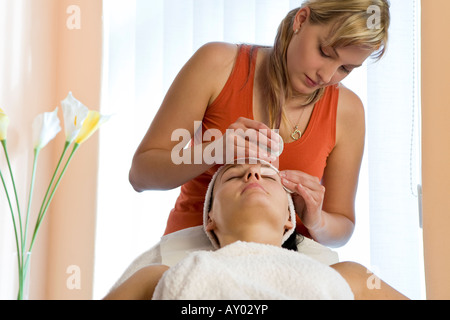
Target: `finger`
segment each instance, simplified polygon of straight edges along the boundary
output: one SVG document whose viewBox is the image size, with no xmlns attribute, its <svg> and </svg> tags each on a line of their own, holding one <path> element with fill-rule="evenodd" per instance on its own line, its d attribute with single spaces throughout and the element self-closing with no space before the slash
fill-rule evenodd
<svg viewBox="0 0 450 320">
<path fill-rule="evenodd" d="M 319 192 L 322 187 L 319 178 L 310 175 L 300 171 L 292 170 L 287 170 L 285 171 L 280 172 L 280 176 L 292 182 L 297 184 L 299 183 L 308 188 Z"/>
<path fill-rule="evenodd" d="M 252 143 L 260 148 L 261 153 L 269 154 L 273 154 L 277 156 L 281 154 L 283 143 L 281 138 L 275 133 L 270 130 L 265 129 L 242 128 L 244 129 L 237 129 L 233 132 L 235 136 L 241 139 L 240 143 L 245 145 L 245 141 Z"/>
<path fill-rule="evenodd" d="M 257 146 L 254 146 L 248 145 L 244 147 L 238 147 L 236 150 L 235 159 L 248 158 L 254 158 L 263 160 L 269 162 L 275 161 L 277 159 L 273 156 L 269 155 L 266 153 L 261 153 Z"/>
<path fill-rule="evenodd" d="M 270 131 L 270 133 L 267 138 L 266 145 L 267 152 L 272 154 L 278 157 L 281 155 L 284 149 L 284 142 L 281 136 L 275 132 L 274 131 Z"/>
<path fill-rule="evenodd" d="M 271 150 L 275 152 L 280 152 L 280 145 L 283 144 L 281 136 L 277 133 L 270 129 L 268 126 L 261 122 L 247 118 L 241 117 L 234 123 L 229 128 L 235 130 L 240 129 L 247 133 L 246 131 L 251 129 L 262 135 L 257 141 L 267 141 L 267 143 L 263 143 Z"/>
<path fill-rule="evenodd" d="M 251 128 L 257 130 L 264 130 L 262 129 L 270 130 L 270 128 L 268 126 L 261 122 L 254 120 L 242 117 L 240 117 L 235 123 L 235 124 L 240 125 L 241 128 Z"/>
<path fill-rule="evenodd" d="M 315 207 L 320 206 L 322 205 L 324 198 L 325 191 L 325 187 L 322 186 L 319 191 L 315 191 L 308 188 L 303 185 L 299 184 L 297 184 L 296 188 L 296 192 L 302 196 L 307 204 Z"/>
<path fill-rule="evenodd" d="M 284 187 L 291 193 L 298 193 L 297 186 L 297 184 L 291 181 L 284 178 L 281 179 L 281 180 Z"/>
<path fill-rule="evenodd" d="M 283 183 L 287 189 L 288 189 L 294 194 L 296 194 L 300 196 L 303 200 L 306 206 L 309 210 L 318 204 L 318 200 L 314 197 L 314 193 L 309 191 L 305 187 L 300 184 L 296 184 L 289 181 L 283 181 L 283 179 L 282 178 Z"/>
<path fill-rule="evenodd" d="M 315 202 L 315 200 L 313 196 L 311 194 L 305 187 L 300 184 L 296 184 L 295 189 L 296 192 L 303 197 L 304 200 L 307 205 L 313 203 L 311 202 Z"/>
<path fill-rule="evenodd" d="M 258 139 L 254 138 L 257 134 L 255 130 L 255 135 L 249 139 L 246 139 L 249 137 L 244 135 L 238 134 L 234 139 L 237 152 L 237 158 L 241 158 L 245 155 L 247 157 L 252 157 L 262 159 L 266 161 L 271 162 L 276 160 L 276 155 L 272 154 L 273 153 L 268 152 L 266 147 L 257 141 Z"/>
<path fill-rule="evenodd" d="M 305 201 L 315 201 L 317 202 L 313 196 L 313 195 L 317 193 L 312 190 L 308 188 L 307 188 L 300 183 L 295 183 L 291 181 L 284 178 L 281 179 L 281 180 L 284 187 L 285 187 L 291 191 L 292 193 L 297 194 L 303 197 Z"/>
<path fill-rule="evenodd" d="M 303 188 L 312 192 L 318 195 L 323 195 L 325 192 L 325 188 L 321 183 L 314 180 L 312 182 L 311 180 L 307 180 L 303 183 L 300 183 Z"/>
</svg>

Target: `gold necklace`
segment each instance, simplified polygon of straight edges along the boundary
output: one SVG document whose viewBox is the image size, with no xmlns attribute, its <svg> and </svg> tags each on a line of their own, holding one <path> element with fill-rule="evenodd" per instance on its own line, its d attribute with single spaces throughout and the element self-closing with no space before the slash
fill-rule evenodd
<svg viewBox="0 0 450 320">
<path fill-rule="evenodd" d="M 297 122 L 296 121 L 297 125 L 295 125 L 292 134 L 291 132 L 291 137 L 294 141 L 298 141 L 303 135 L 303 134 L 299 129 L 300 120 L 301 120 L 305 111 L 305 107 L 303 107 L 303 109 Z M 292 127 L 292 124 L 288 117 L 289 124 L 290 123 Z"/>
<path fill-rule="evenodd" d="M 298 129 L 298 125 L 296 125 L 292 134 L 291 133 L 291 138 L 295 141 L 299 140 L 302 136 L 302 132 Z"/>
</svg>

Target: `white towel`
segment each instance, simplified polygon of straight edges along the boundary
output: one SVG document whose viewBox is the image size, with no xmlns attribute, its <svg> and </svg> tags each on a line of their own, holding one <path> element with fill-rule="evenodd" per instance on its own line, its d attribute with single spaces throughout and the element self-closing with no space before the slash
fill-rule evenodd
<svg viewBox="0 0 450 320">
<path fill-rule="evenodd" d="M 182 230 L 162 237 L 161 241 L 149 250 L 143 253 L 132 262 L 112 288 L 115 289 L 141 268 L 151 265 L 165 265 L 172 267 L 191 253 L 199 250 L 212 251 L 214 248 L 203 229 L 203 226 L 200 226 Z M 303 238 L 298 245 L 298 251 L 322 263 L 329 265 L 335 264 L 339 262 L 338 254 L 330 249 L 308 238 Z"/>
<path fill-rule="evenodd" d="M 279 300 L 286 300 L 290 299 L 299 300 L 316 300 L 320 299 L 327 300 L 341 299 L 352 300 L 354 296 L 349 286 L 342 276 L 335 270 L 303 254 L 273 246 L 261 244 L 242 242 L 237 242 L 215 251 L 201 251 L 192 253 L 165 273 L 155 289 L 154 300 Z"/>
</svg>

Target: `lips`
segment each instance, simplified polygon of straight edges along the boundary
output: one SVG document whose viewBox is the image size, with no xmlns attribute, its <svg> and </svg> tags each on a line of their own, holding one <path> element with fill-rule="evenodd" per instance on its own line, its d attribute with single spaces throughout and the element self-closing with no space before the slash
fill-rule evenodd
<svg viewBox="0 0 450 320">
<path fill-rule="evenodd" d="M 247 191 L 247 190 L 256 189 L 260 189 L 267 193 L 267 192 L 260 184 L 256 183 L 251 183 L 247 185 L 246 185 L 242 191 L 241 194 Z"/>
<path fill-rule="evenodd" d="M 309 87 L 313 88 L 318 86 L 318 83 L 314 82 L 312 79 L 307 76 L 306 77 L 306 83 Z"/>
</svg>

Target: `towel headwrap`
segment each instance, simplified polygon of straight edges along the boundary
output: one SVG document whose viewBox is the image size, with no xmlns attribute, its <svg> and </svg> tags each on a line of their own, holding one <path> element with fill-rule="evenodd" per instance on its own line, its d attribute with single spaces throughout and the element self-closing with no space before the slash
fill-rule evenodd
<svg viewBox="0 0 450 320">
<path fill-rule="evenodd" d="M 205 230 L 208 223 L 208 218 L 211 206 L 212 195 L 215 182 L 220 173 L 227 165 L 224 165 L 219 168 L 213 176 L 211 180 L 206 193 L 205 198 L 203 213 L 203 223 L 204 229 L 207 235 L 215 249 L 219 249 L 220 246 L 216 238 L 212 232 Z M 283 243 L 291 236 L 295 229 L 296 219 L 296 214 L 295 209 L 292 198 L 290 193 L 286 192 L 288 200 L 290 215 L 291 222 L 293 223 L 293 227 L 284 234 L 282 242 Z M 235 163 L 247 163 L 254 164 L 259 163 L 270 166 L 277 174 L 280 171 L 270 163 L 265 161 L 261 159 L 253 158 L 246 158 L 244 159 L 237 159 Z"/>
</svg>

